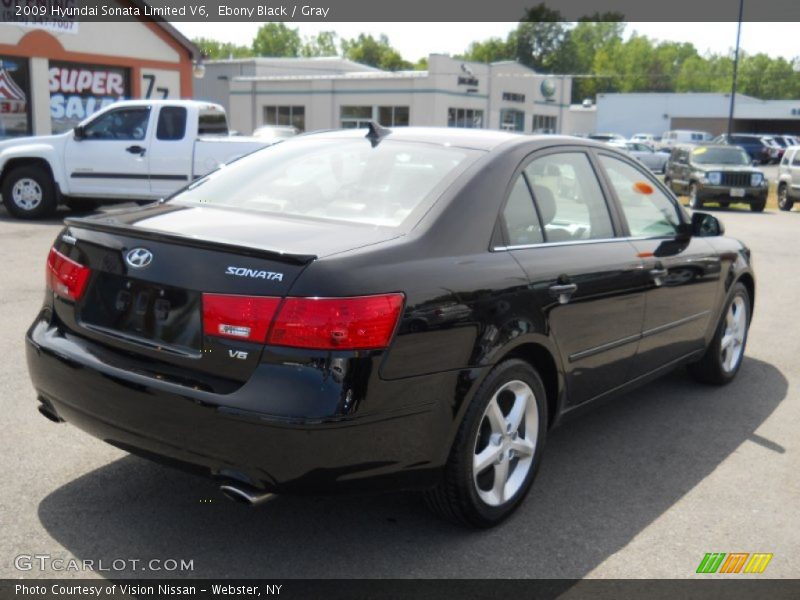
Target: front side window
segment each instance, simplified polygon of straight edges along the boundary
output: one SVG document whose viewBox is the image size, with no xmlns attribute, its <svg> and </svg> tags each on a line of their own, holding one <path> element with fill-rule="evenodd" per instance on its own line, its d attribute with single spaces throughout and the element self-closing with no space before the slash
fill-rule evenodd
<svg viewBox="0 0 800 600">
<path fill-rule="evenodd" d="M 570 152 L 547 155 L 534 160 L 525 169 L 544 228 L 546 242 L 558 242 L 613 238 L 614 234 L 612 223 L 601 188 L 587 155 L 581 152 Z"/>
<path fill-rule="evenodd" d="M 171 201 L 231 207 L 295 217 L 343 221 L 390 227 L 400 226 L 417 208 L 424 210 L 426 203 L 435 200 L 442 189 L 483 153 L 476 150 L 442 147 L 385 139 L 374 148 L 368 139 L 344 137 L 310 138 L 299 136 L 261 150 L 232 163 L 189 186 L 173 197 Z"/>
<path fill-rule="evenodd" d="M 646 174 L 628 163 L 613 157 L 603 155 L 599 158 L 620 203 L 629 226 L 630 235 L 634 237 L 656 237 L 673 236 L 677 233 L 680 222 L 677 208 L 671 199 L 657 188 L 649 179 Z"/>
<path fill-rule="evenodd" d="M 150 108 L 128 108 L 108 111 L 93 120 L 84 127 L 84 134 L 86 139 L 93 140 L 143 140 L 146 135 L 150 111 Z"/>
<path fill-rule="evenodd" d="M 528 185 L 523 175 L 519 175 L 506 203 L 503 213 L 503 218 L 505 225 L 507 238 L 509 246 L 521 246 L 542 243 L 544 239 L 542 228 L 533 201 Z"/>
</svg>

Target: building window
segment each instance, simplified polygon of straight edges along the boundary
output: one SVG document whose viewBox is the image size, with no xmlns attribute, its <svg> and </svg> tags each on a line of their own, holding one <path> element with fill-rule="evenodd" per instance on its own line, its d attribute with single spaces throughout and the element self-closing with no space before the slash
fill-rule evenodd
<svg viewBox="0 0 800 600">
<path fill-rule="evenodd" d="M 340 117 L 341 127 L 346 129 L 357 128 L 364 128 L 368 126 L 369 122 L 373 120 L 373 106 L 341 106 L 340 111 Z"/>
<path fill-rule="evenodd" d="M 508 92 L 503 92 L 502 97 L 503 101 L 515 102 L 524 103 L 525 101 L 525 94 Z"/>
<path fill-rule="evenodd" d="M 533 132 L 551 133 L 555 133 L 557 128 L 557 116 L 541 115 L 533 115 Z"/>
<path fill-rule="evenodd" d="M 0 139 L 12 137 L 31 135 L 30 103 L 30 87 L 28 63 L 27 59 L 0 56 Z"/>
<path fill-rule="evenodd" d="M 525 119 L 525 115 L 524 111 L 513 109 L 501 109 L 500 114 L 501 123 L 500 124 L 500 129 L 506 131 L 524 131 Z"/>
<path fill-rule="evenodd" d="M 288 126 L 294 126 L 298 131 L 305 131 L 305 106 L 263 106 L 263 117 L 264 125 Z"/>
<path fill-rule="evenodd" d="M 409 106 L 382 106 L 378 108 L 378 122 L 384 126 L 409 126 Z"/>
<path fill-rule="evenodd" d="M 130 69 L 73 63 L 50 61 L 48 74 L 50 98 L 51 129 L 54 134 L 69 130 L 90 115 L 116 101 L 130 97 Z"/>
<path fill-rule="evenodd" d="M 477 128 L 483 128 L 483 110 L 476 109 L 448 108 L 448 127 Z"/>
</svg>

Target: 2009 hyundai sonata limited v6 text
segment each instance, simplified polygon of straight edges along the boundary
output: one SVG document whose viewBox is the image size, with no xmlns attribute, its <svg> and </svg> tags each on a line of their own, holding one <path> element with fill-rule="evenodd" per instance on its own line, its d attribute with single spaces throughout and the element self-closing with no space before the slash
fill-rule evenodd
<svg viewBox="0 0 800 600">
<path fill-rule="evenodd" d="M 369 129 L 301 135 L 235 161 L 155 205 L 68 220 L 48 256 L 46 301 L 27 335 L 28 364 L 43 414 L 55 421 L 67 421 L 124 450 L 213 475 L 229 496 L 256 504 L 270 494 L 360 489 L 421 489 L 435 512 L 479 528 L 499 522 L 521 504 L 539 466 L 548 430 L 559 420 L 598 399 L 629 389 L 685 363 L 700 381 L 723 385 L 737 375 L 755 299 L 749 249 L 725 236 L 713 215 L 685 213 L 668 190 L 631 157 L 606 145 L 574 138 L 449 129 L 385 129 L 372 124 Z"/>
</svg>

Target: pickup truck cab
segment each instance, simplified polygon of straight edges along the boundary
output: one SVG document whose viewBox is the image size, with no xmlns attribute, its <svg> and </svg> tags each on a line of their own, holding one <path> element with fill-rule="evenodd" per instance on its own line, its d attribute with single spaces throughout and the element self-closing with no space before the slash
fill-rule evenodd
<svg viewBox="0 0 800 600">
<path fill-rule="evenodd" d="M 778 195 L 778 205 L 781 211 L 790 211 L 793 207 L 795 202 L 800 201 L 800 146 L 791 146 L 786 149 L 779 167 L 777 195 Z"/>
<path fill-rule="evenodd" d="M 271 144 L 275 140 L 261 140 L 230 135 L 224 109 L 219 105 L 206 102 L 183 100 L 133 100 L 117 102 L 96 113 L 68 132 L 57 135 L 22 138 L 0 142 L 0 188 L 4 204 L 11 215 L 21 218 L 41 218 L 52 214 L 61 201 L 74 209 L 91 209 L 102 201 L 150 201 L 164 197 L 229 161 Z"/>
</svg>

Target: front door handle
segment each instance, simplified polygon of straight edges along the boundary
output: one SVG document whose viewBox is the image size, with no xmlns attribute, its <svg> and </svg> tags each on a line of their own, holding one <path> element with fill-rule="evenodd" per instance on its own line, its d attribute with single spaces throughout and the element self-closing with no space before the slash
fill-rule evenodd
<svg viewBox="0 0 800 600">
<path fill-rule="evenodd" d="M 146 148 L 138 145 L 134 145 L 126 148 L 126 151 L 133 154 L 138 154 L 143 157 L 146 151 Z"/>
<path fill-rule="evenodd" d="M 565 304 L 569 302 L 573 294 L 577 291 L 578 287 L 576 284 L 572 283 L 566 284 L 556 284 L 549 287 L 550 294 L 555 298 L 557 298 L 560 304 Z"/>
</svg>

